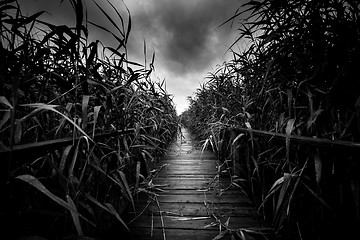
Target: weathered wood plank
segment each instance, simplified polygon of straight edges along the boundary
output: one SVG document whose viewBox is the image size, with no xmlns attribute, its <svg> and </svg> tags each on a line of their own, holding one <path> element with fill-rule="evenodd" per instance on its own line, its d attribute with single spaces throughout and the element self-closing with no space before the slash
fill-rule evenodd
<svg viewBox="0 0 360 240">
<path fill-rule="evenodd" d="M 209 188 L 209 184 L 205 182 L 201 184 L 195 185 L 192 183 L 178 183 L 174 182 L 176 183 L 167 183 L 155 185 L 157 186 L 164 191 L 171 190 L 171 189 L 176 190 L 201 190 L 205 191 Z M 224 184 L 220 185 L 221 188 L 225 188 L 229 186 L 228 184 Z M 210 190 L 211 189 L 218 189 L 214 186 L 211 186 Z"/>
<path fill-rule="evenodd" d="M 202 172 L 213 171 L 215 174 L 217 170 L 216 166 L 206 165 L 201 166 L 195 165 L 194 166 L 188 165 L 177 165 L 171 164 L 163 167 L 163 170 L 162 168 L 161 173 L 165 171 L 167 172 L 172 171 L 176 172 L 179 171 L 183 172 L 184 171 L 188 170 L 193 171 L 197 171 Z"/>
<path fill-rule="evenodd" d="M 137 227 L 146 228 L 150 228 L 152 224 L 156 228 L 162 228 L 162 221 L 166 228 L 175 229 L 190 229 L 194 230 L 209 229 L 218 229 L 219 225 L 217 221 L 214 217 L 208 216 L 161 216 L 149 216 L 143 215 L 135 221 L 128 226 L 132 227 L 134 224 Z M 261 229 L 267 227 L 262 221 L 257 218 L 253 216 L 242 216 L 240 217 L 236 216 L 230 217 L 230 218 L 228 227 L 231 229 L 248 228 L 257 229 Z M 229 218 L 229 217 L 220 217 L 219 220 L 223 225 Z"/>
<path fill-rule="evenodd" d="M 179 169 L 176 171 L 171 170 L 173 169 L 166 169 L 161 171 L 161 175 L 172 174 L 182 175 L 185 174 L 191 174 L 196 175 L 194 174 L 203 175 L 215 175 L 216 173 L 216 169 L 210 170 L 191 169 Z"/>
<path fill-rule="evenodd" d="M 214 157 L 210 158 L 212 157 L 206 156 L 202 156 L 199 154 L 197 155 L 195 154 L 191 156 L 187 155 L 185 158 L 185 160 L 217 160 Z M 180 160 L 185 157 L 181 156 L 183 155 L 167 155 L 166 158 L 163 159 L 163 161 L 167 161 Z"/>
<path fill-rule="evenodd" d="M 159 163 L 161 164 L 156 165 L 156 167 L 159 167 L 165 164 L 175 165 L 180 166 L 186 165 L 195 166 L 205 166 L 207 165 L 216 166 L 216 160 L 207 159 L 197 160 L 185 159 L 181 160 L 177 159 L 173 160 L 163 160 Z"/>
<path fill-rule="evenodd" d="M 261 218 L 260 214 L 251 206 L 253 205 L 247 205 L 242 203 L 230 204 L 226 203 L 218 204 L 207 204 L 207 206 L 203 203 L 189 203 L 185 202 L 169 203 L 165 202 L 161 203 L 160 210 L 163 215 L 176 216 L 208 216 L 209 213 L 213 213 L 219 216 L 239 216 L 237 217 L 246 216 L 252 216 L 256 217 Z M 156 203 L 153 202 L 149 205 L 142 203 L 143 204 L 138 203 L 137 206 L 136 211 L 138 214 L 143 211 L 145 207 L 147 207 L 143 215 L 159 215 L 159 209 Z"/>
<path fill-rule="evenodd" d="M 202 231 L 197 230 L 181 229 L 182 230 L 174 229 L 166 229 L 165 232 L 165 238 L 171 240 L 184 240 L 186 237 L 183 236 L 192 236 L 186 240 L 207 240 L 212 239 L 219 234 L 219 230 L 200 230 Z M 150 230 L 152 229 L 144 228 L 137 228 L 135 229 L 134 230 L 134 236 L 138 239 L 144 240 L 163 239 L 163 233 L 162 229 L 153 229 L 153 231 Z"/>
<path fill-rule="evenodd" d="M 214 194 L 218 195 L 220 194 L 220 190 L 219 189 L 209 188 L 210 189 L 193 190 L 173 189 L 167 189 L 166 191 L 156 192 L 160 195 L 202 195 L 206 194 L 207 195 L 212 195 Z M 232 189 L 226 190 L 222 189 L 221 191 L 221 195 L 235 195 L 243 197 L 246 196 L 240 190 Z"/>
<path fill-rule="evenodd" d="M 161 159 L 164 160 L 182 160 L 180 159 L 189 160 L 216 160 L 216 158 L 213 154 L 208 152 L 194 151 L 181 151 L 177 152 L 169 152 Z"/>
<path fill-rule="evenodd" d="M 221 188 L 219 189 L 224 189 L 231 186 L 229 182 L 221 182 L 219 183 L 213 182 L 209 180 L 189 181 L 185 180 L 181 181 L 182 180 L 172 180 L 170 177 L 167 182 L 166 180 L 163 181 L 156 180 L 153 184 L 161 186 L 158 188 L 165 190 L 165 191 L 173 189 L 174 190 L 188 189 L 189 191 L 190 189 L 197 190 L 201 190 L 205 191 L 209 188 L 212 189 L 216 189 Z"/>
<path fill-rule="evenodd" d="M 175 176 L 170 178 L 162 175 L 162 177 L 159 176 L 159 177 L 153 180 L 153 181 L 155 184 L 160 183 L 158 184 L 169 183 L 177 183 L 179 184 L 184 183 L 196 185 L 204 183 L 210 183 L 214 181 L 214 178 L 208 176 L 200 175 L 193 177 L 186 178 Z"/>
<path fill-rule="evenodd" d="M 206 202 L 210 204 L 213 203 L 238 203 L 243 204 L 247 206 L 251 206 L 252 205 L 251 201 L 246 198 L 245 199 L 243 195 L 238 196 L 234 195 L 221 195 L 220 197 L 215 195 L 159 195 L 161 196 L 157 196 L 157 200 L 161 203 L 202 203 Z M 139 202 L 141 201 L 140 199 Z"/>
<path fill-rule="evenodd" d="M 165 179 L 170 179 L 168 178 L 175 179 L 173 178 L 181 179 L 188 178 L 188 179 L 192 178 L 205 179 L 214 179 L 214 175 L 208 174 L 204 175 L 204 174 L 171 174 L 159 174 L 156 179 L 162 180 Z"/>
</svg>

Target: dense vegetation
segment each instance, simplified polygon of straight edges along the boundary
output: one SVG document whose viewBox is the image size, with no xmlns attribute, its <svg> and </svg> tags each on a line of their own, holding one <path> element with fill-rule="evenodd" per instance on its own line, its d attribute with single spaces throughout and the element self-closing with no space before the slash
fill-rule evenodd
<svg viewBox="0 0 360 240">
<path fill-rule="evenodd" d="M 81 236 L 90 238 L 104 235 L 115 229 L 126 232 L 127 226 L 123 219 L 123 213 L 130 211 L 134 203 L 134 199 L 139 192 L 146 192 L 151 186 L 144 181 L 149 176 L 152 165 L 163 152 L 166 145 L 176 137 L 178 126 L 177 118 L 171 96 L 166 92 L 163 83 L 151 81 L 151 74 L 154 69 L 154 54 L 148 66 L 128 60 L 127 44 L 131 28 L 131 18 L 129 10 L 123 5 L 128 14 L 125 18 L 110 1 L 92 2 L 97 6 L 98 14 L 103 14 L 114 31 L 89 21 L 87 17 L 87 12 L 81 0 L 70 0 L 76 20 L 73 26 L 51 24 L 47 21 L 41 21 L 43 12 L 28 16 L 23 15 L 18 2 L 14 0 L 0 1 L 0 111 L 1 197 L 0 208 L 2 236 L 8 236 L 8 239 L 30 239 L 30 236 L 40 236 L 47 239 L 80 239 Z M 99 40 L 90 41 L 89 26 L 96 28 L 118 41 L 115 46 L 106 46 Z M 25 151 L 26 155 L 22 154 L 19 149 L 26 150 L 31 146 L 38 150 Z M 105 11 L 104 4 L 108 4 L 107 8 L 113 10 L 112 14 Z M 64 146 L 59 143 L 70 139 Z"/>
<path fill-rule="evenodd" d="M 199 88 L 194 97 L 190 98 L 190 108 L 182 114 L 182 123 L 214 150 L 223 162 L 227 163 L 232 174 L 233 184 L 245 190 L 259 210 L 274 228 L 279 239 L 332 239 L 358 236 L 359 218 L 359 198 L 360 86 L 359 70 L 360 62 L 360 7 L 358 1 L 346 0 L 315 1 L 311 0 L 291 0 L 287 1 L 271 0 L 258 1 L 249 0 L 225 24 L 238 24 L 239 36 L 231 47 L 233 59 L 218 67 L 216 71 L 210 73 L 204 85 Z"/>
</svg>

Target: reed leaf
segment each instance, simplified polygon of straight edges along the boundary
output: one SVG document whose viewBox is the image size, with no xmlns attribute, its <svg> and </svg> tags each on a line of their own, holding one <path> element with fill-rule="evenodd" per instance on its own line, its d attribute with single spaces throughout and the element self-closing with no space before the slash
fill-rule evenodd
<svg viewBox="0 0 360 240">
<path fill-rule="evenodd" d="M 60 173 L 64 173 L 63 172 L 65 168 L 66 162 L 73 147 L 73 145 L 69 145 L 65 147 L 62 154 L 61 160 L 59 165 L 59 169 Z"/>
<path fill-rule="evenodd" d="M 7 109 L 2 117 L 1 121 L 0 122 L 0 131 L 4 125 L 11 119 L 11 112 L 8 110 Z"/>
<path fill-rule="evenodd" d="M 2 96 L 0 96 L 0 103 L 5 106 L 9 108 L 10 109 L 14 108 L 13 107 L 7 99 L 6 97 Z"/>
<path fill-rule="evenodd" d="M 82 130 L 83 128 L 85 132 L 86 130 L 88 119 L 87 119 L 88 117 L 88 108 L 90 97 L 89 95 L 84 95 L 82 101 Z"/>
<path fill-rule="evenodd" d="M 75 148 L 71 164 L 70 165 L 68 170 L 68 174 L 70 179 L 74 176 L 74 169 L 76 164 L 78 160 L 78 154 L 80 150 L 81 152 L 80 146 L 82 141 L 80 140 L 84 139 L 87 147 L 88 152 L 89 150 L 89 145 L 88 138 L 87 138 L 84 136 L 82 136 L 77 143 L 76 148 Z"/>
<path fill-rule="evenodd" d="M 112 25 L 114 27 L 115 27 L 122 36 L 123 37 L 125 38 L 125 36 L 121 29 L 117 26 L 119 25 L 115 23 L 115 22 L 110 16 L 104 9 L 104 8 L 99 5 L 95 0 L 93 0 L 93 1 L 98 8 L 99 9 L 100 9 L 103 14 L 108 20 Z M 122 20 L 121 14 L 120 16 L 118 13 L 119 18 Z M 105 29 L 104 27 L 101 28 Z M 98 24 L 97 26 L 99 26 Z"/>
<path fill-rule="evenodd" d="M 113 206 L 109 203 L 107 203 L 103 204 L 96 200 L 95 198 L 88 194 L 86 194 L 87 199 L 88 199 L 96 205 L 102 209 L 116 217 L 117 220 L 129 231 L 130 231 L 128 227 L 117 212 Z"/>
<path fill-rule="evenodd" d="M 76 207 L 73 201 L 69 195 L 66 196 L 67 202 L 72 209 L 75 209 L 70 211 L 71 213 L 72 218 L 74 222 L 75 227 L 79 236 L 83 236 L 83 233 L 79 218 L 79 215 Z"/>
<path fill-rule="evenodd" d="M 125 175 L 122 171 L 118 171 L 121 179 L 123 183 L 123 184 L 125 187 L 127 194 L 127 195 L 129 198 L 131 202 L 134 212 L 136 212 L 135 207 L 134 201 L 132 195 L 131 190 L 130 192 L 130 188 Z"/>
<path fill-rule="evenodd" d="M 320 157 L 318 153 L 317 152 L 314 156 L 314 162 L 315 170 L 314 168 L 315 172 L 316 180 L 317 184 L 320 184 L 322 173 L 322 162 Z"/>
<path fill-rule="evenodd" d="M 25 174 L 27 175 L 21 175 L 16 177 L 16 178 L 25 182 L 36 188 L 37 190 L 41 192 L 49 198 L 66 209 L 70 211 L 75 211 L 77 210 L 73 209 L 71 205 L 49 191 L 38 179 L 33 176 L 29 175 Z"/>
<path fill-rule="evenodd" d="M 19 144 L 21 142 L 22 134 L 22 126 L 21 122 L 17 122 L 15 126 L 14 138 L 14 142 L 15 144 Z"/>
<path fill-rule="evenodd" d="M 93 139 L 95 135 L 96 125 L 99 114 L 100 111 L 102 106 L 96 106 L 94 107 L 93 118 L 94 118 L 93 125 L 92 137 Z"/>
<path fill-rule="evenodd" d="M 113 206 L 109 203 L 105 203 L 106 207 L 107 207 L 109 212 L 114 215 L 119 222 L 130 232 L 130 231 L 128 227 L 122 219 L 118 213 Z"/>
</svg>

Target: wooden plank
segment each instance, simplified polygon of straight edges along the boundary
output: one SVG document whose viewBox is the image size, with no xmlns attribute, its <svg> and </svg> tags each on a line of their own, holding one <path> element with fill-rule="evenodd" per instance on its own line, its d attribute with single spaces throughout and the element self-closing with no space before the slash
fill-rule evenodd
<svg viewBox="0 0 360 240">
<path fill-rule="evenodd" d="M 200 169 L 206 168 L 210 168 L 216 170 L 216 165 L 214 164 L 200 164 L 202 163 L 196 164 L 194 162 L 194 164 L 192 167 L 191 164 L 177 164 L 169 163 L 162 166 L 162 170 L 169 169 L 169 168 L 174 169 L 178 168 L 183 169 L 194 169 L 196 168 L 202 170 Z"/>
<path fill-rule="evenodd" d="M 198 159 L 196 160 L 184 159 L 168 160 L 168 161 L 164 159 L 165 160 L 161 160 L 160 164 L 162 165 L 158 164 L 154 167 L 158 167 L 161 166 L 165 164 L 178 165 L 193 165 L 198 166 L 207 165 L 211 165 L 216 166 L 217 160 L 207 159 Z"/>
<path fill-rule="evenodd" d="M 198 165 L 194 165 L 192 166 L 188 164 L 189 165 L 183 165 L 169 164 L 165 166 L 160 170 L 163 171 L 181 171 L 190 170 L 203 171 L 207 171 L 211 170 L 216 172 L 217 170 L 216 165 L 212 165 L 208 164 L 200 166 Z"/>
<path fill-rule="evenodd" d="M 200 231 L 198 230 L 180 229 L 182 230 L 174 229 L 165 229 L 165 238 L 169 240 L 185 240 L 183 239 L 190 240 L 210 240 L 217 236 L 219 234 L 219 230 L 207 230 L 205 229 Z M 153 229 L 153 231 L 150 230 L 152 229 L 146 228 L 134 228 L 133 233 L 134 237 L 138 239 L 145 240 L 164 239 L 163 233 L 163 229 Z M 187 236 L 191 236 L 191 238 L 187 238 Z"/>
<path fill-rule="evenodd" d="M 229 189 L 231 190 L 224 189 L 220 189 L 213 187 L 214 188 L 209 188 L 201 190 L 192 190 L 172 189 L 168 189 L 165 191 L 158 192 L 158 194 L 163 195 L 202 195 L 207 194 L 205 195 L 210 195 L 214 194 L 219 195 L 219 191 L 222 190 L 221 195 L 235 195 L 244 196 L 245 198 L 245 194 L 242 192 L 236 189 Z"/>
<path fill-rule="evenodd" d="M 189 179 L 193 178 L 198 179 L 206 179 L 210 180 L 214 179 L 214 175 L 212 174 L 206 174 L 208 175 L 200 174 L 180 174 L 182 175 L 176 174 L 162 174 L 160 173 L 157 177 L 156 179 L 162 180 L 167 179 L 176 179 L 174 178 L 181 179 Z"/>
<path fill-rule="evenodd" d="M 210 187 L 212 188 L 210 189 L 217 189 L 217 186 L 213 185 L 209 186 L 209 184 L 205 182 L 200 183 L 197 185 L 195 185 L 191 182 L 178 183 L 176 182 L 170 182 L 172 183 L 168 183 L 158 184 L 160 189 L 167 190 L 172 190 L 170 189 L 177 190 L 204 190 L 204 191 Z M 228 183 L 220 183 L 219 187 L 223 189 L 230 186 Z"/>
<path fill-rule="evenodd" d="M 202 176 L 206 177 L 210 177 L 208 178 L 215 176 L 217 172 L 216 169 L 209 169 L 193 168 L 195 169 L 189 168 L 169 168 L 167 169 L 163 169 L 158 175 L 158 177 L 165 177 L 169 175 L 192 175 L 200 177 Z M 179 177 L 181 176 L 176 176 Z"/>
<path fill-rule="evenodd" d="M 206 172 L 204 173 L 210 172 L 215 176 L 217 172 L 217 168 L 214 166 L 194 166 L 192 167 L 188 165 L 169 165 L 171 166 L 163 167 L 160 172 L 160 173 L 165 172 L 169 172 L 173 171 L 174 173 L 179 172 L 187 172 L 185 171 L 194 172 L 199 172 L 200 175 L 200 172 Z"/>
<path fill-rule="evenodd" d="M 170 152 L 167 152 L 162 158 L 162 160 L 182 160 L 180 159 L 189 160 L 216 160 L 216 158 L 211 152 L 205 151 L 207 152 L 196 151 L 188 152 L 190 151 L 183 152 L 179 151 L 175 152 L 174 151 Z"/>
<path fill-rule="evenodd" d="M 212 179 L 214 178 L 214 174 L 210 172 L 211 173 L 203 173 L 199 174 L 193 173 L 188 174 L 186 173 L 174 173 L 160 174 L 156 177 L 158 178 L 162 178 L 166 179 L 173 178 L 186 178 L 186 176 L 202 178 L 206 179 L 207 178 Z"/>
<path fill-rule="evenodd" d="M 221 195 L 220 197 L 215 195 L 200 195 L 196 194 L 198 195 L 163 195 L 157 196 L 157 200 L 161 203 L 202 203 L 206 202 L 210 204 L 213 203 L 221 203 L 232 204 L 237 203 L 242 204 L 245 206 L 252 206 L 252 205 L 251 201 L 243 196 L 235 195 Z M 148 201 L 146 200 L 139 200 L 139 202 L 142 201 Z"/>
<path fill-rule="evenodd" d="M 216 160 L 213 155 L 212 157 L 206 156 L 201 156 L 199 153 L 198 155 L 194 155 L 190 156 L 188 154 L 185 158 L 181 155 L 166 155 L 166 157 L 162 160 L 166 161 L 177 160 L 181 160 L 183 158 L 187 160 Z"/>
<path fill-rule="evenodd" d="M 170 177 L 166 175 L 161 175 L 153 180 L 154 183 L 159 184 L 167 183 L 171 183 L 175 182 L 176 183 L 180 183 L 185 182 L 190 184 L 192 183 L 195 185 L 205 182 L 210 183 L 214 181 L 214 179 L 212 176 L 208 175 L 204 175 L 200 174 L 201 175 L 186 175 L 190 177 L 184 177 L 184 175 L 175 175 Z"/>
<path fill-rule="evenodd" d="M 206 207 L 204 203 L 187 203 L 182 202 L 170 203 L 164 202 L 160 204 L 160 209 L 163 215 L 176 216 L 208 216 L 209 213 L 213 213 L 219 216 L 239 216 L 237 217 L 246 216 L 253 216 L 261 218 L 260 214 L 250 205 L 248 206 L 242 203 L 220 204 L 208 204 Z M 159 209 L 157 203 L 153 202 L 149 205 L 142 203 L 143 204 L 138 203 L 136 210 L 138 214 L 143 211 L 146 206 L 147 208 L 143 214 L 148 216 L 153 214 L 155 215 L 159 215 Z"/>
<path fill-rule="evenodd" d="M 163 239 L 172 240 L 209 240 L 213 239 L 217 236 L 222 232 L 226 230 L 224 229 L 220 230 L 220 229 L 215 230 L 209 229 L 194 230 L 184 229 L 156 229 L 140 228 L 136 228 L 133 232 L 133 239 L 144 240 L 151 240 L 158 239 L 165 240 Z M 248 236 L 245 239 L 251 239 L 264 240 L 275 239 L 274 234 L 268 229 L 264 229 L 258 233 L 253 232 L 251 233 L 247 232 Z M 225 239 L 235 239 L 230 237 Z"/>
<path fill-rule="evenodd" d="M 199 186 L 197 185 L 209 184 L 213 182 L 213 178 L 209 177 L 204 177 L 202 174 L 200 177 L 196 178 L 183 178 L 179 177 L 165 178 L 157 178 L 153 180 L 153 183 L 156 184 L 168 184 L 173 185 L 171 184 L 180 185 L 178 184 L 190 185 Z"/>
<path fill-rule="evenodd" d="M 169 189 L 182 190 L 192 190 L 207 189 L 209 184 L 205 183 L 197 185 L 196 186 L 190 183 L 191 184 L 183 184 L 171 183 L 173 184 L 162 185 L 158 188 L 165 190 L 165 191 Z"/>
<path fill-rule="evenodd" d="M 164 222 L 164 226 L 168 229 L 190 229 L 194 230 L 209 229 L 218 229 L 219 226 L 215 218 L 208 216 L 183 216 L 185 217 L 178 216 L 149 216 L 143 215 L 128 226 L 130 227 L 136 224 L 136 227 L 146 228 L 150 228 L 152 224 L 156 228 L 162 228 L 162 222 Z M 243 216 L 239 217 L 235 216 L 230 218 L 228 227 L 234 229 L 245 228 L 260 229 L 268 227 L 258 218 L 251 215 L 249 216 Z M 228 219 L 228 217 L 220 217 L 219 220 L 224 224 Z"/>
<path fill-rule="evenodd" d="M 230 179 L 226 180 L 226 179 L 218 181 L 213 177 L 212 176 L 214 175 L 209 175 L 199 174 L 201 175 L 188 174 L 186 175 L 199 176 L 197 177 L 187 178 L 183 178 L 182 175 L 177 175 L 173 173 L 175 175 L 171 177 L 169 177 L 163 174 L 153 180 L 154 185 L 155 184 L 182 184 L 189 185 L 193 184 L 194 186 L 201 185 L 205 183 L 211 184 L 214 185 L 219 183 L 219 186 L 223 186 L 230 185 L 231 183 Z"/>
<path fill-rule="evenodd" d="M 170 169 L 165 169 L 160 171 L 162 175 L 169 174 L 182 174 L 180 175 L 186 174 L 190 174 L 194 175 L 197 174 L 208 175 L 212 175 L 212 176 L 216 174 L 216 169 L 209 171 L 211 170 L 205 171 L 207 170 L 193 169 L 179 169 L 176 171 L 174 171 Z"/>
</svg>

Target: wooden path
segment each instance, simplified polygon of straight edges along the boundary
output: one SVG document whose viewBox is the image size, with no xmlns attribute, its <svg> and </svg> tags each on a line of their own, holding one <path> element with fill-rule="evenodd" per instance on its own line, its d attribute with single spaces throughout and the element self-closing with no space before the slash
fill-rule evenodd
<svg viewBox="0 0 360 240">
<path fill-rule="evenodd" d="M 153 195 L 150 199 L 139 197 L 136 207 L 137 214 L 142 213 L 137 219 L 128 225 L 137 239 L 200 240 L 209 240 L 217 236 L 220 232 L 229 234 L 228 229 L 243 229 L 242 233 L 246 234 L 251 230 L 266 230 L 267 226 L 245 194 L 231 186 L 229 178 L 219 176 L 217 169 L 217 161 L 212 152 L 206 150 L 202 153 L 201 149 L 194 147 L 190 134 L 183 129 L 183 138 L 179 138 L 168 150 L 166 156 L 158 163 L 156 177 L 148 185 L 157 189 L 158 196 Z M 222 196 L 218 196 L 222 188 Z"/>
</svg>

